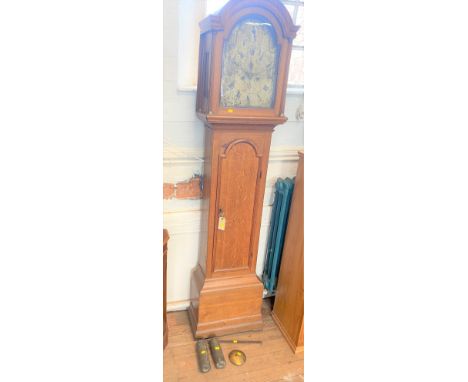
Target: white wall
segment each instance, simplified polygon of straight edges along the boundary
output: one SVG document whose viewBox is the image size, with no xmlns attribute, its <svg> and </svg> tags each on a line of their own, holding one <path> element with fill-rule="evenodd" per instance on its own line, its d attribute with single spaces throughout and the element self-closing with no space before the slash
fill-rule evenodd
<svg viewBox="0 0 468 382">
<path fill-rule="evenodd" d="M 203 173 L 203 148 L 204 126 L 195 116 L 195 91 L 181 85 L 181 78 L 187 78 L 186 74 L 182 75 L 180 71 L 188 65 L 179 65 L 179 40 L 183 44 L 193 32 L 191 28 L 197 23 L 187 23 L 187 13 L 201 18 L 201 12 L 188 12 L 189 5 L 198 0 L 165 0 L 164 5 L 164 86 L 164 182 L 176 182 L 188 179 L 195 173 Z M 191 269 L 197 264 L 200 230 L 200 200 L 180 200 L 172 199 L 164 201 L 164 227 L 168 229 L 170 237 L 168 248 L 167 291 L 168 310 L 184 308 L 188 305 Z M 296 111 L 303 102 L 303 94 L 287 94 L 285 115 L 290 119 L 285 125 L 277 126 L 273 135 L 263 212 L 257 266 L 257 275 L 262 273 L 272 199 L 273 184 L 278 177 L 295 176 L 297 165 L 297 150 L 303 149 L 303 122 L 296 120 Z M 182 14 L 184 20 L 179 27 Z M 194 56 L 190 51 L 187 57 Z M 180 90 L 183 86 L 187 90 Z"/>
</svg>

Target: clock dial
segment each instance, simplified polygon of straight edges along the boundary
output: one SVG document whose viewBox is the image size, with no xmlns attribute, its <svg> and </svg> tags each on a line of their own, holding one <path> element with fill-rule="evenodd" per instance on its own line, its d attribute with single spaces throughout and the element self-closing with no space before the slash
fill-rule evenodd
<svg viewBox="0 0 468 382">
<path fill-rule="evenodd" d="M 273 108 L 277 73 L 279 47 L 276 42 L 274 27 L 269 22 L 258 17 L 250 17 L 240 21 L 233 29 L 229 37 L 225 42 L 223 52 L 223 60 L 220 104 L 222 107 Z"/>
</svg>

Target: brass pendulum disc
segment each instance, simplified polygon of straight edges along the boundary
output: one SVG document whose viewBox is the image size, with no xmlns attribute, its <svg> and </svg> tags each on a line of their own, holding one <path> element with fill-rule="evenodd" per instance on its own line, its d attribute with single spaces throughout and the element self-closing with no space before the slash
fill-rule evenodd
<svg viewBox="0 0 468 382">
<path fill-rule="evenodd" d="M 229 359 L 231 363 L 237 366 L 239 366 L 243 365 L 246 361 L 246 357 L 245 353 L 240 350 L 234 350 L 229 353 Z"/>
</svg>

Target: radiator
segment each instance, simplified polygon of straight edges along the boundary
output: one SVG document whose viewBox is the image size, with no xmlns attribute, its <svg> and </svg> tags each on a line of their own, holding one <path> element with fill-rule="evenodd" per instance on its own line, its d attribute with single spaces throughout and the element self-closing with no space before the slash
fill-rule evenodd
<svg viewBox="0 0 468 382">
<path fill-rule="evenodd" d="M 285 235 L 287 225 L 290 206 L 294 185 L 294 179 L 287 178 L 285 179 L 279 178 L 275 184 L 275 196 L 271 215 L 265 262 L 262 278 L 267 295 L 273 295 L 276 289 L 277 279 L 278 278 Z"/>
</svg>

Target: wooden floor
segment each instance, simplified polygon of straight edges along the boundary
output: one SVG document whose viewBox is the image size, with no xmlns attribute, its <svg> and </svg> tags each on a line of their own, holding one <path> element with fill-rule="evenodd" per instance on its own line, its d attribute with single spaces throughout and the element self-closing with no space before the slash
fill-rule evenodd
<svg viewBox="0 0 468 382">
<path fill-rule="evenodd" d="M 236 338 L 241 339 L 262 340 L 264 344 L 231 344 L 225 343 L 221 344 L 227 363 L 225 369 L 216 369 L 210 356 L 211 370 L 206 374 L 199 372 L 195 351 L 195 344 L 190 327 L 187 311 L 173 312 L 167 314 L 169 342 L 164 352 L 164 382 L 191 382 L 208 381 L 231 382 L 275 382 L 284 381 L 295 382 L 304 380 L 304 373 L 303 354 L 294 354 L 273 321 L 270 314 L 271 309 L 268 301 L 264 299 L 263 310 L 264 331 L 248 332 L 232 336 L 225 336 L 226 339 Z M 228 357 L 229 352 L 234 349 L 240 349 L 246 354 L 247 360 L 243 366 L 235 366 L 229 362 Z"/>
</svg>

